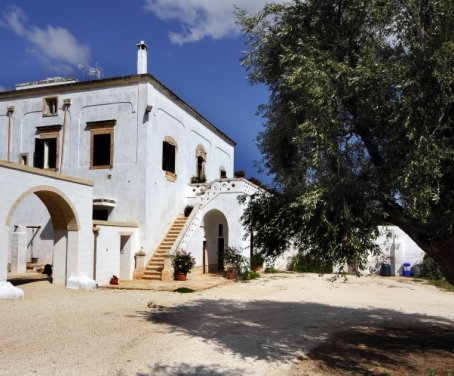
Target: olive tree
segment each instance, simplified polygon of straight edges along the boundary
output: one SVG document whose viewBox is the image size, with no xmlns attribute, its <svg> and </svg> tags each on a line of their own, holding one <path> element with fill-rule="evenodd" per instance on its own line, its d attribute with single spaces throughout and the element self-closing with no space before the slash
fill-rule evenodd
<svg viewBox="0 0 454 376">
<path fill-rule="evenodd" d="M 288 247 L 290 240 L 297 247 L 314 252 L 321 259 L 358 266 L 364 262 L 368 252 L 378 252 L 374 243 L 379 225 L 390 224 L 399 226 L 428 254 L 438 263 L 449 281 L 454 284 L 454 91 L 454 2 L 449 0 L 294 0 L 284 4 L 268 4 L 258 14 L 249 15 L 241 9 L 237 10 L 238 21 L 246 35 L 248 48 L 242 60 L 252 84 L 265 84 L 270 90 L 269 100 L 258 109 L 264 120 L 264 131 L 257 137 L 262 156 L 262 166 L 274 179 L 274 193 L 252 197 L 243 220 L 256 231 L 255 242 L 269 256 L 275 256 Z"/>
</svg>

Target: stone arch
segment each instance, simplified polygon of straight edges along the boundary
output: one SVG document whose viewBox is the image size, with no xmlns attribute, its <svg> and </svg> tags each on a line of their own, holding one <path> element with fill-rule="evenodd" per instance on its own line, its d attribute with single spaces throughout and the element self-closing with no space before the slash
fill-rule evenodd
<svg viewBox="0 0 454 376">
<path fill-rule="evenodd" d="M 18 197 L 11 206 L 6 217 L 5 225 L 9 227 L 12 221 L 15 211 L 27 197 L 34 195 L 38 197 L 47 209 L 53 226 L 53 249 L 52 253 L 53 277 L 54 283 L 61 284 L 65 284 L 69 275 L 77 269 L 77 262 L 76 264 L 79 237 L 80 223 L 75 206 L 63 192 L 56 188 L 44 185 L 40 185 L 31 188 L 27 190 Z M 19 232 L 9 235 L 17 238 L 16 243 L 23 245 L 14 248 L 14 267 L 15 271 L 21 273 L 25 272 L 26 254 L 27 254 L 26 243 L 19 240 L 27 234 Z"/>
<path fill-rule="evenodd" d="M 226 217 L 219 209 L 212 209 L 205 214 L 203 220 L 205 235 L 205 263 L 208 267 L 208 272 L 216 272 L 224 269 L 223 257 L 224 251 L 229 246 L 229 225 Z"/>
<path fill-rule="evenodd" d="M 80 224 L 75 207 L 66 195 L 55 187 L 45 186 L 37 186 L 27 190 L 17 198 L 11 207 L 6 218 L 6 225 L 9 226 L 13 215 L 16 209 L 26 198 L 32 194 L 34 194 L 41 200 L 48 210 L 54 226 L 54 230 L 60 230 L 75 231 L 79 230 Z"/>
</svg>

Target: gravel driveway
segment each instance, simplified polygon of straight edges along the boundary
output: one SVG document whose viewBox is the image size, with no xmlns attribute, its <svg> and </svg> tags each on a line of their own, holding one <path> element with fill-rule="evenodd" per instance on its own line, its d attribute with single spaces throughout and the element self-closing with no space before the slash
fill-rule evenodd
<svg viewBox="0 0 454 376">
<path fill-rule="evenodd" d="M 87 292 L 70 290 L 52 285 L 45 281 L 20 285 L 26 296 L 19 301 L 0 301 L 0 375 L 194 375 L 208 376 L 318 374 L 316 369 L 304 367 L 311 351 L 327 344 L 346 329 L 419 327 L 428 332 L 435 326 L 444 328 L 449 340 L 454 332 L 454 294 L 404 278 L 363 277 L 331 282 L 328 276 L 321 277 L 313 274 L 270 274 L 248 283 L 234 283 L 190 294 L 155 291 L 97 290 Z M 447 350 L 448 357 L 453 355 L 452 348 Z"/>
</svg>

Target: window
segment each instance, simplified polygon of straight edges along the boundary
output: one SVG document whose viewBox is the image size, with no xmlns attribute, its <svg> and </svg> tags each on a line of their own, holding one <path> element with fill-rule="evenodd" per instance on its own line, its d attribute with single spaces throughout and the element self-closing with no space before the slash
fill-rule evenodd
<svg viewBox="0 0 454 376">
<path fill-rule="evenodd" d="M 175 168 L 176 150 L 176 146 L 170 142 L 165 140 L 164 139 L 163 145 L 163 149 L 162 168 L 164 171 L 169 172 L 175 174 Z"/>
<path fill-rule="evenodd" d="M 227 178 L 226 172 L 225 170 L 221 168 L 220 171 L 220 178 Z"/>
<path fill-rule="evenodd" d="M 196 149 L 196 160 L 197 158 L 196 174 L 197 178 L 201 179 L 205 178 L 205 171 L 206 157 L 207 153 L 202 145 L 198 145 Z"/>
<path fill-rule="evenodd" d="M 117 121 L 113 120 L 109 120 L 109 121 L 93 122 L 86 123 L 90 129 L 90 169 L 101 169 L 112 168 L 113 164 L 114 136 L 114 127 Z"/>
<path fill-rule="evenodd" d="M 58 115 L 58 97 L 49 97 L 43 99 L 43 116 L 54 116 Z"/>
<path fill-rule="evenodd" d="M 35 143 L 34 158 L 33 163 L 34 167 L 45 169 L 50 169 L 57 170 L 59 162 L 59 144 L 61 125 L 54 126 L 50 126 L 38 127 L 37 132 L 39 136 L 35 139 Z"/>
</svg>

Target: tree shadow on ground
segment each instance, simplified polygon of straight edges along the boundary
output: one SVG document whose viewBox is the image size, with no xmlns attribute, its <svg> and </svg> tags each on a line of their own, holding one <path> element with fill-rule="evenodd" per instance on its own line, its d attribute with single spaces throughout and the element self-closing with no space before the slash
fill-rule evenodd
<svg viewBox="0 0 454 376">
<path fill-rule="evenodd" d="M 394 322 L 400 326 L 388 325 L 381 327 L 370 326 L 358 327 L 334 333 L 321 345 L 309 352 L 308 357 L 313 361 L 317 362 L 321 369 L 342 371 L 342 374 L 380 376 L 392 373 L 400 376 L 429 375 L 454 375 L 454 339 L 452 326 L 434 323 L 430 324 L 415 323 L 407 324 Z"/>
<path fill-rule="evenodd" d="M 196 365 L 184 363 L 180 363 L 170 366 L 159 363 L 150 368 L 150 373 L 138 373 L 137 376 L 167 376 L 171 375 L 186 376 L 241 376 L 245 375 L 244 370 L 238 368 L 234 369 L 226 370 L 221 368 L 221 366 L 215 365 L 208 366 L 204 365 Z"/>
<path fill-rule="evenodd" d="M 160 310 L 140 312 L 150 322 L 168 325 L 172 331 L 199 338 L 224 350 L 228 350 L 243 357 L 269 361 L 283 361 L 294 360 L 302 353 L 307 354 L 323 344 L 340 339 L 334 335 L 339 332 L 341 337 L 354 333 L 358 334 L 358 340 L 366 342 L 364 351 L 369 358 L 350 352 L 343 355 L 345 362 L 335 352 L 326 351 L 326 358 L 322 352 L 314 352 L 313 356 L 321 361 L 339 368 L 344 367 L 359 374 L 370 374 L 364 359 L 398 368 L 412 366 L 404 354 L 423 354 L 430 349 L 439 352 L 445 352 L 452 357 L 454 346 L 454 322 L 440 317 L 433 317 L 417 314 L 406 314 L 386 309 L 345 308 L 313 303 L 262 301 L 243 302 L 234 300 L 212 300 L 204 299 L 173 307 L 164 308 Z M 382 343 L 382 350 L 378 351 L 373 350 L 377 343 Z M 425 339 L 416 341 L 417 338 Z"/>
</svg>

